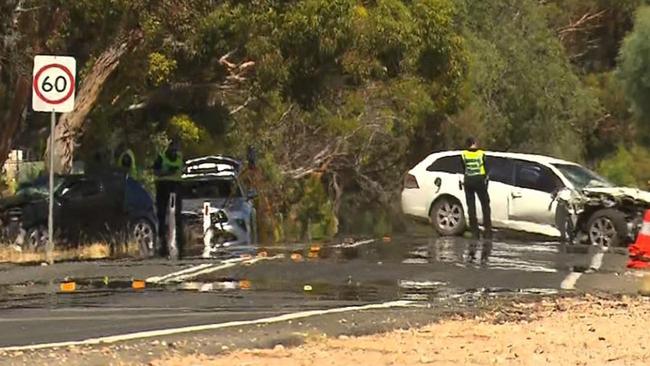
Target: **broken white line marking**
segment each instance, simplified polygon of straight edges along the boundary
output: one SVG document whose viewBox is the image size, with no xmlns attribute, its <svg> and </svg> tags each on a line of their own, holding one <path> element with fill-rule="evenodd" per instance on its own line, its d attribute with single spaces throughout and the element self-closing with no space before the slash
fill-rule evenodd
<svg viewBox="0 0 650 366">
<path fill-rule="evenodd" d="M 603 252 L 597 252 L 592 258 L 591 263 L 589 269 L 596 271 L 600 269 L 602 265 L 604 254 Z"/>
<path fill-rule="evenodd" d="M 272 257 L 257 257 L 252 259 L 248 259 L 244 258 L 242 261 L 239 257 L 237 261 L 224 261 L 222 265 L 207 268 L 197 271 L 173 277 L 163 281 L 160 283 L 180 282 L 184 281 L 188 279 L 195 278 L 201 275 L 212 273 L 221 270 L 233 267 L 240 264 L 245 265 L 253 264 L 260 261 L 268 260 L 272 260 L 284 258 L 284 255 L 280 254 Z"/>
<path fill-rule="evenodd" d="M 577 281 L 582 275 L 582 273 L 578 272 L 571 272 L 562 282 L 560 286 L 561 289 L 567 290 L 574 289 Z"/>
<path fill-rule="evenodd" d="M 193 266 L 189 268 L 179 271 L 170 273 L 166 275 L 160 276 L 155 276 L 147 278 L 145 282 L 151 283 L 155 283 L 166 280 L 166 279 L 187 273 L 197 271 L 207 267 L 215 266 L 221 263 L 221 262 L 217 263 L 210 263 Z"/>
<path fill-rule="evenodd" d="M 334 248 L 353 248 L 364 245 L 370 244 L 375 242 L 377 240 L 373 239 L 369 239 L 369 240 L 360 241 L 349 244 L 340 244 L 332 246 Z"/>
<path fill-rule="evenodd" d="M 223 323 L 212 324 L 148 331 L 129 333 L 120 335 L 92 338 L 80 341 L 72 341 L 8 347 L 0 348 L 0 351 L 20 351 L 72 346 L 105 344 L 131 340 L 194 332 L 227 328 L 231 327 L 275 323 L 315 316 L 355 311 L 392 308 L 401 307 L 408 307 L 414 304 L 410 301 L 393 301 L 384 303 L 328 309 L 306 311 L 246 321 L 235 321 Z"/>
<path fill-rule="evenodd" d="M 560 288 L 566 290 L 570 290 L 575 289 L 575 286 L 578 280 L 585 272 L 571 272 L 561 283 Z M 601 268 L 603 261 L 605 250 L 601 250 L 592 257 L 589 267 L 587 271 L 592 272 L 598 271 Z"/>
</svg>

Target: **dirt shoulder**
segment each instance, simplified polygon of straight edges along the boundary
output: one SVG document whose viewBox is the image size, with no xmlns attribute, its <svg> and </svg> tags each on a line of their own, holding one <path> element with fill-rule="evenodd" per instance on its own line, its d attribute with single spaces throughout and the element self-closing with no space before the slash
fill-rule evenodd
<svg viewBox="0 0 650 366">
<path fill-rule="evenodd" d="M 564 298 L 536 303 L 518 304 L 496 310 L 472 319 L 458 317 L 416 329 L 352 338 L 343 335 L 335 339 L 313 338 L 302 345 L 294 348 L 278 346 L 270 350 L 240 350 L 224 355 L 212 356 L 198 355 L 187 357 L 171 357 L 153 362 L 156 366 L 197 365 L 315 365 L 475 365 L 650 365 L 650 344 L 647 339 L 650 326 L 650 301 L 644 298 L 607 299 L 592 297 L 575 299 Z"/>
<path fill-rule="evenodd" d="M 646 339 L 650 325 L 650 300 L 640 297 L 584 295 L 579 297 L 513 298 L 493 299 L 486 303 L 460 303 L 438 304 L 428 307 L 365 311 L 313 317 L 297 321 L 223 329 L 219 331 L 187 334 L 113 344 L 18 352 L 0 352 L 0 364 L 21 365 L 139 365 L 172 366 L 211 365 L 422 365 L 428 364 L 443 365 L 645 365 L 650 364 L 650 344 Z"/>
</svg>

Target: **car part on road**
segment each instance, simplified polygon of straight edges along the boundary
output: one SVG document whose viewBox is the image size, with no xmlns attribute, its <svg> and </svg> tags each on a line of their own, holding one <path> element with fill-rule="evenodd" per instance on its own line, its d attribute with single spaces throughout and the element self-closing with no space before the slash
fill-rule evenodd
<svg viewBox="0 0 650 366">
<path fill-rule="evenodd" d="M 464 211 L 461 203 L 454 198 L 448 197 L 442 197 L 432 206 L 431 213 L 431 221 L 436 231 L 443 236 L 454 236 L 462 234 L 465 230 L 466 223 L 465 222 Z"/>
</svg>

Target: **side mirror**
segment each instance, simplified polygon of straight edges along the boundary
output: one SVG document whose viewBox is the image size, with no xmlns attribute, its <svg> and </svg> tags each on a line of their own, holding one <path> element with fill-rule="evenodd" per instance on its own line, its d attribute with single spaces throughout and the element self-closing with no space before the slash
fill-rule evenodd
<svg viewBox="0 0 650 366">
<path fill-rule="evenodd" d="M 257 191 L 254 189 L 250 189 L 247 194 L 247 198 L 251 200 L 256 198 L 258 195 Z"/>
</svg>

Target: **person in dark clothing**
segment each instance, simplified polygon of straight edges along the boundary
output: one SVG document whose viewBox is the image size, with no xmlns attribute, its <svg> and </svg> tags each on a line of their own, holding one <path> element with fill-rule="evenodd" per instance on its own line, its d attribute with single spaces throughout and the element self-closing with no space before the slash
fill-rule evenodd
<svg viewBox="0 0 650 366">
<path fill-rule="evenodd" d="M 159 232 L 160 240 L 165 243 L 168 228 L 166 222 L 169 200 L 171 193 L 176 193 L 176 197 L 177 222 L 180 222 L 180 192 L 178 186 L 182 173 L 184 162 L 178 141 L 172 140 L 165 151 L 161 152 L 158 156 L 152 167 L 156 178 L 155 182 L 156 190 L 156 206 L 159 224 Z M 168 254 L 166 245 L 161 245 L 161 255 L 166 255 Z"/>
<path fill-rule="evenodd" d="M 479 149 L 476 139 L 472 138 L 468 138 L 466 142 L 467 149 L 462 152 L 462 158 L 464 173 L 464 187 L 468 209 L 470 228 L 474 239 L 478 240 L 480 236 L 476 211 L 476 205 L 475 198 L 477 195 L 480 202 L 483 215 L 484 238 L 488 240 L 492 240 L 492 231 L 490 201 L 488 190 L 488 177 L 484 151 Z"/>
</svg>

